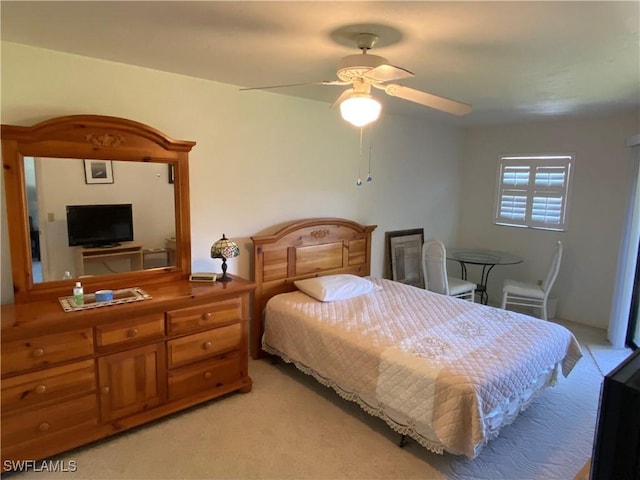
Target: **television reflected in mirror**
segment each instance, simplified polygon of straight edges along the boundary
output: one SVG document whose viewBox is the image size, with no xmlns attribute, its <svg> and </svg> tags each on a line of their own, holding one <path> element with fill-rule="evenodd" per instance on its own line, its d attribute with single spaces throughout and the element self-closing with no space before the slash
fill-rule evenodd
<svg viewBox="0 0 640 480">
<path fill-rule="evenodd" d="M 134 238 L 132 204 L 112 204 L 110 205 L 67 205 L 66 210 L 68 241 L 68 246 L 80 246 L 88 248 L 105 248 L 119 246 L 123 242 L 132 242 Z"/>
</svg>

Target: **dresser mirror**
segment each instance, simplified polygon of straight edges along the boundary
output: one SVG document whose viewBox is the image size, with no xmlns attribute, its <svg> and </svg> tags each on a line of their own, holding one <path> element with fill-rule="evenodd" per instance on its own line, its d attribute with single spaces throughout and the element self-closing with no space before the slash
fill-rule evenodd
<svg viewBox="0 0 640 480">
<path fill-rule="evenodd" d="M 196 142 L 174 140 L 149 126 L 121 118 L 89 115 L 76 115 L 47 120 L 30 127 L 2 125 L 2 149 L 15 301 L 18 303 L 47 297 L 68 295 L 73 282 L 81 280 L 87 291 L 104 288 L 122 288 L 186 278 L 190 271 L 190 234 L 188 193 L 188 153 Z"/>
</svg>

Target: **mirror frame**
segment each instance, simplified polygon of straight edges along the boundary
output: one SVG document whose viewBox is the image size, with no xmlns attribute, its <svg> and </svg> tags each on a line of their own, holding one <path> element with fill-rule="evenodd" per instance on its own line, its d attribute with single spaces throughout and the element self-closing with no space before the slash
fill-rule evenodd
<svg viewBox="0 0 640 480">
<path fill-rule="evenodd" d="M 13 280 L 14 303 L 22 303 L 70 295 L 75 279 L 34 283 L 33 276 L 24 167 L 24 156 L 39 157 L 94 159 L 174 164 L 174 185 L 176 236 L 176 263 L 172 266 L 122 273 L 82 278 L 86 291 L 102 288 L 115 289 L 188 279 L 191 268 L 191 255 L 188 154 L 196 142 L 175 140 L 148 125 L 122 118 L 97 115 L 72 115 L 49 119 L 29 127 L 13 125 L 1 125 L 2 156 Z"/>
</svg>

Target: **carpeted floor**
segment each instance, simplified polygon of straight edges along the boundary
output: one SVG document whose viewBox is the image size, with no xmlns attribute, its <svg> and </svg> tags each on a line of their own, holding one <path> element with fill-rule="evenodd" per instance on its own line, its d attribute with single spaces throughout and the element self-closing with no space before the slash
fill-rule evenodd
<svg viewBox="0 0 640 480">
<path fill-rule="evenodd" d="M 87 479 L 425 479 L 450 479 L 571 480 L 590 456 L 602 375 L 622 361 L 631 351 L 608 348 L 602 331 L 568 324 L 580 341 L 584 355 L 568 379 L 561 378 L 557 386 L 546 391 L 512 424 L 508 426 L 472 461 L 462 457 L 432 454 L 412 441 L 403 449 L 394 445 L 400 438 L 381 421 L 366 414 L 356 405 L 340 398 L 331 390 L 322 386 L 290 365 L 273 365 L 266 361 L 250 361 L 250 371 L 255 383 L 251 394 L 234 394 L 123 434 L 59 456 L 54 460 L 75 461 L 77 472 L 64 474 L 29 472 L 9 475 L 17 480 L 52 478 Z"/>
</svg>

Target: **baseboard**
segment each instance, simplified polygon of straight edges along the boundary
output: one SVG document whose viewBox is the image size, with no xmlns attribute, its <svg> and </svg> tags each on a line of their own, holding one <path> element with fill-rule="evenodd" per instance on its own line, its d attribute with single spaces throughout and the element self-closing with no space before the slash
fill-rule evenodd
<svg viewBox="0 0 640 480">
<path fill-rule="evenodd" d="M 574 480 L 589 480 L 590 476 L 591 459 L 590 457 L 582 468 L 574 478 Z"/>
</svg>

